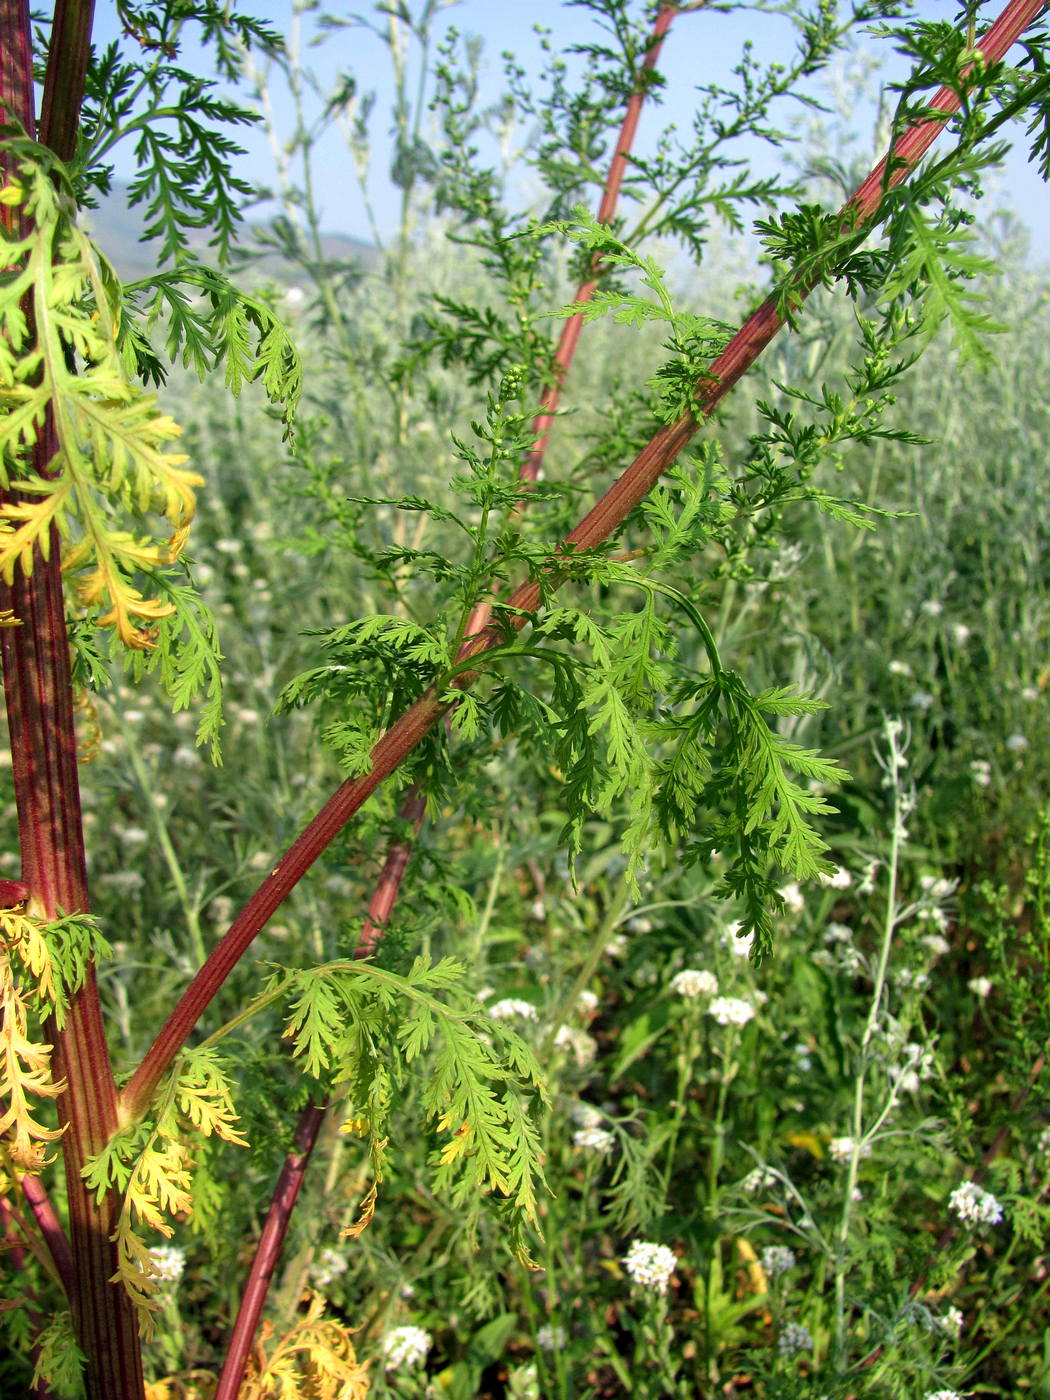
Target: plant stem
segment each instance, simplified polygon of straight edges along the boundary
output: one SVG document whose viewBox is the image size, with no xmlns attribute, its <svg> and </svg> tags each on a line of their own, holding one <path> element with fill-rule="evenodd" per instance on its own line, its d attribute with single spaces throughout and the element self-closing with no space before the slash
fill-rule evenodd
<svg viewBox="0 0 1050 1400">
<path fill-rule="evenodd" d="M 89 908 L 59 537 L 52 525 L 47 560 L 36 547 L 31 578 L 18 569 L 11 584 L 0 584 L 0 608 L 10 608 L 22 626 L 4 629 L 0 640 L 24 880 L 32 892 L 30 911 L 44 919 Z M 54 1048 L 53 1073 L 68 1086 L 56 1102 L 61 1126 L 72 1253 L 70 1304 L 79 1344 L 87 1359 L 85 1384 L 88 1400 L 140 1400 L 144 1386 L 136 1320 L 124 1286 L 110 1282 L 118 1267 L 112 1236 L 121 1204 L 113 1191 L 97 1205 L 80 1172 L 90 1156 L 102 1150 L 117 1127 L 117 1095 L 103 1026 L 94 967 L 89 965 L 81 988 L 72 996 L 62 1031 L 50 1022 L 46 1030 Z M 63 154 L 74 140 L 88 55 L 91 5 L 59 3 L 45 89 L 55 94 L 47 115 Z M 0 0 L 0 100 L 31 135 L 35 129 L 31 80 L 31 30 L 28 6 L 20 0 Z M 49 415 L 33 446 L 31 471 L 44 476 L 57 448 L 53 420 Z"/>
<path fill-rule="evenodd" d="M 835 1366 L 841 1373 L 846 1364 L 846 1308 L 845 1289 L 848 1270 L 848 1244 L 860 1159 L 866 1143 L 864 1124 L 866 1076 L 871 1056 L 871 1045 L 882 1020 L 886 977 L 894 932 L 898 922 L 897 889 L 901 840 L 907 805 L 902 787 L 902 755 L 897 747 L 898 732 L 887 723 L 890 752 L 887 761 L 887 773 L 892 776 L 894 797 L 890 849 L 887 864 L 887 885 L 882 935 L 869 1009 L 859 1049 L 854 1081 L 850 1129 L 851 1148 L 843 1191 L 842 1207 L 834 1244 L 834 1300 L 835 1320 L 833 1352 Z"/>
<path fill-rule="evenodd" d="M 573 301 L 582 309 L 563 322 L 554 362 L 554 380 L 543 396 L 533 426 L 535 441 L 518 474 L 523 481 L 534 482 L 539 476 L 566 376 L 573 360 L 584 322 L 583 307 L 592 297 L 598 285 L 601 263 L 598 259 L 592 264 L 590 276 L 579 285 Z M 649 46 L 640 67 L 615 146 L 597 216 L 597 222 L 612 224 L 646 93 L 649 87 L 648 75 L 654 70 L 666 35 L 679 7 L 675 4 L 665 4 L 660 7 L 654 22 Z"/>
<path fill-rule="evenodd" d="M 214 1400 L 236 1400 L 262 1309 L 288 1226 L 327 1107 L 327 1100 L 304 1109 L 297 1126 L 293 1149 L 289 1152 L 275 1189 L 270 1209 L 254 1256 Z"/>
</svg>

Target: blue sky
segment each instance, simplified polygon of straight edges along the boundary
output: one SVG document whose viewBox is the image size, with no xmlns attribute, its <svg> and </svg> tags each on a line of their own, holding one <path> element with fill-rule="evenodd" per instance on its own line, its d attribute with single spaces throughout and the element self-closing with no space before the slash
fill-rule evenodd
<svg viewBox="0 0 1050 1400">
<path fill-rule="evenodd" d="M 744 41 L 751 41 L 758 60 L 788 60 L 794 47 L 791 27 L 783 16 L 745 11 L 728 14 L 704 10 L 678 16 L 662 53 L 660 67 L 667 81 L 662 106 L 644 113 L 637 146 L 643 153 L 667 121 L 688 132 L 697 84 L 722 81 L 728 86 Z M 561 47 L 601 39 L 591 12 L 549 0 L 461 0 L 442 9 L 436 23 L 440 33 L 452 26 L 483 39 L 482 99 L 492 102 L 502 90 L 502 50 L 511 50 L 528 73 L 538 72 L 542 55 L 535 26 L 550 28 Z M 394 84 L 386 46 L 365 28 L 342 29 L 320 46 L 309 46 L 313 17 L 303 18 L 304 59 L 326 88 L 340 71 L 353 70 L 360 92 L 375 91 L 374 156 L 369 192 L 381 230 L 388 231 L 396 222 L 398 196 L 386 176 L 390 161 L 389 113 Z M 343 139 L 332 130 L 316 152 L 324 227 L 362 237 L 369 236 L 364 204 Z M 1018 150 L 1005 167 L 993 196 L 997 202 L 1011 204 L 1033 231 L 1036 255 L 1050 216 L 1050 194 Z M 273 158 L 267 137 L 260 132 L 239 137 L 248 148 L 242 171 L 247 179 L 273 185 Z M 863 39 L 864 53 L 885 64 L 881 75 L 900 76 L 900 64 L 886 40 Z M 290 31 L 292 0 L 265 5 L 244 6 L 269 19 L 284 34 Z M 95 40 L 102 43 L 119 33 L 114 4 L 101 3 L 96 7 Z M 761 173 L 773 173 L 785 155 L 754 144 L 742 149 Z M 874 107 L 863 102 L 853 115 L 863 152 L 870 153 Z M 950 0 L 920 0 L 915 12 L 930 18 L 953 18 L 957 8 Z M 359 5 L 331 3 L 320 7 L 343 16 L 361 14 L 381 25 L 385 20 L 364 0 Z M 281 84 L 275 82 L 273 111 L 278 126 L 287 134 L 292 110 Z M 776 115 L 787 130 L 801 114 L 796 104 L 785 103 Z M 183 59 L 196 70 L 204 60 L 191 47 Z M 857 59 L 836 70 L 843 78 L 858 67 Z M 828 89 L 814 88 L 814 95 L 828 101 Z M 118 162 L 118 176 L 129 172 L 128 155 L 123 166 Z M 990 18 L 1000 6 L 983 7 Z"/>
</svg>

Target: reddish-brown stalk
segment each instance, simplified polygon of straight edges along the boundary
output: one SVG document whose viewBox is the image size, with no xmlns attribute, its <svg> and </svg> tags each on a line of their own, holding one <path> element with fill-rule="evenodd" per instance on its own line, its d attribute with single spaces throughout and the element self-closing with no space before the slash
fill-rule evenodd
<svg viewBox="0 0 1050 1400">
<path fill-rule="evenodd" d="M 326 1111 L 326 1102 L 306 1108 L 301 1116 L 296 1130 L 293 1148 L 286 1157 L 256 1251 L 213 1400 L 236 1400 L 261 1312 L 280 1253 L 283 1242 Z"/>
<path fill-rule="evenodd" d="M 449 709 L 432 689 L 413 704 L 378 741 L 371 754 L 370 773 L 344 782 L 260 885 L 188 987 L 121 1096 L 123 1116 L 132 1120 L 144 1113 L 162 1077 L 224 981 L 289 892 L 369 796 Z M 752 315 L 696 386 L 696 409 L 659 431 L 568 537 L 549 563 L 548 587 L 557 587 L 567 554 L 599 545 L 621 524 L 688 443 L 702 419 L 708 417 L 776 335 L 783 323 L 773 296 Z M 898 184 L 921 158 L 960 103 L 957 93 L 945 86 L 934 97 L 929 106 L 942 114 L 913 126 L 894 147 L 895 168 L 887 181 L 884 159 L 841 211 L 843 224 L 859 228 L 877 213 L 885 188 Z M 490 626 L 464 642 L 459 659 L 482 658 L 484 652 L 505 640 L 505 629 L 521 630 L 540 604 L 541 588 L 537 581 L 521 585 L 509 599 L 503 627 Z M 987 63 L 997 62 L 1044 7 L 1044 0 L 1011 0 L 981 41 L 981 51 Z M 466 687 L 472 677 L 462 672 L 455 685 Z M 803 301 L 809 289 L 799 285 L 796 300 Z"/>
<path fill-rule="evenodd" d="M 67 1297 L 71 1297 L 74 1287 L 74 1275 L 73 1260 L 69 1242 L 62 1228 L 46 1190 L 37 1176 L 26 1172 L 21 1181 L 23 1193 L 33 1215 L 40 1233 L 46 1243 L 60 1281 Z"/>
<path fill-rule="evenodd" d="M 654 23 L 650 42 L 616 142 L 597 217 L 599 223 L 611 224 L 616 208 L 645 97 L 649 86 L 649 75 L 655 68 L 664 39 L 679 8 L 675 3 L 661 6 Z M 553 381 L 542 397 L 539 411 L 533 423 L 534 443 L 521 468 L 519 475 L 523 481 L 535 482 L 539 476 L 566 375 L 573 359 L 584 322 L 582 309 L 564 322 L 554 360 Z M 581 307 L 591 299 L 599 281 L 600 257 L 592 263 L 588 276 L 577 289 L 573 302 Z"/>
<path fill-rule="evenodd" d="M 31 578 L 17 570 L 12 585 L 0 584 L 0 608 L 9 608 L 22 625 L 1 630 L 0 641 L 22 859 L 22 879 L 31 890 L 30 910 L 43 918 L 89 909 L 59 539 L 52 525 L 48 559 L 37 548 Z M 87 1159 L 103 1148 L 117 1128 L 117 1099 L 93 967 L 70 1004 L 63 1030 L 49 1024 L 55 1077 L 66 1080 L 66 1090 L 58 1099 L 72 1250 L 69 1301 L 80 1346 L 88 1360 L 85 1383 L 90 1400 L 131 1400 L 142 1395 L 143 1379 L 135 1315 L 123 1286 L 110 1282 L 118 1263 L 111 1238 L 121 1205 L 114 1191 L 97 1205 L 81 1174 Z M 45 92 L 52 94 L 40 139 L 67 160 L 73 152 L 87 64 L 92 3 L 58 3 L 55 14 L 56 42 L 50 52 Z M 0 0 L 0 101 L 31 135 L 35 129 L 32 78 L 32 40 L 28 5 L 20 0 Z M 32 451 L 31 470 L 44 475 L 55 449 L 54 424 L 47 420 Z"/>
</svg>

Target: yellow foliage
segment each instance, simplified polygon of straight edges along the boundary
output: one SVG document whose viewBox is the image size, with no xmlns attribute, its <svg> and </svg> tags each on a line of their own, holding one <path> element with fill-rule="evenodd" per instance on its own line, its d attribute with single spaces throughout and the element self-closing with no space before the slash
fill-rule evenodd
<svg viewBox="0 0 1050 1400">
<path fill-rule="evenodd" d="M 0 942 L 0 1105 L 7 1105 L 0 1115 L 0 1138 L 7 1137 L 6 1149 L 14 1165 L 28 1172 L 39 1173 L 46 1161 L 43 1145 L 61 1136 L 61 1130 L 49 1130 L 33 1118 L 33 1098 L 55 1098 L 65 1090 L 65 1083 L 52 1080 L 50 1067 L 51 1046 L 30 1040 L 28 1033 L 28 1011 L 24 995 L 16 983 L 8 947 Z M 3 917 L 0 926 L 6 938 L 8 923 L 29 923 L 16 915 Z M 45 964 L 50 975 L 50 963 L 48 959 Z"/>
<path fill-rule="evenodd" d="M 275 1330 L 271 1324 L 264 1324 L 237 1400 L 364 1400 L 371 1386 L 367 1366 L 358 1363 L 350 1332 L 342 1325 L 322 1317 L 324 1299 L 313 1294 L 306 1315 L 287 1333 L 271 1345 Z"/>
</svg>

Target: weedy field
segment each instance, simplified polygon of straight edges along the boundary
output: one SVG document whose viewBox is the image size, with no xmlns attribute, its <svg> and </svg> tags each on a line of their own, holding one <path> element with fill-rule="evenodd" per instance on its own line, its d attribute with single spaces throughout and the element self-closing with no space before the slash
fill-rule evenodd
<svg viewBox="0 0 1050 1400">
<path fill-rule="evenodd" d="M 0 897 L 3 1394 L 115 1400 L 351 1400 L 355 1397 L 923 1400 L 1050 1395 L 1050 1117 L 1045 1080 L 1050 922 L 1049 279 L 1015 220 L 980 199 L 1010 137 L 1046 164 L 1047 54 L 1041 4 L 967 5 L 934 21 L 901 3 L 788 5 L 783 60 L 765 68 L 746 50 L 697 92 L 696 126 L 635 150 L 635 123 L 661 128 L 661 51 L 702 40 L 706 6 L 587 0 L 594 43 L 565 52 L 555 29 L 539 75 L 508 61 L 504 101 L 478 102 L 479 47 L 445 28 L 438 0 L 383 4 L 362 18 L 295 0 L 286 29 L 213 3 L 120 4 L 122 43 L 88 52 L 91 6 L 56 4 L 50 35 L 0 0 L 4 265 L 0 297 L 2 655 L 8 722 Z M 325 254 L 316 152 L 333 127 L 345 136 L 343 180 L 375 192 L 373 139 L 390 123 L 401 220 L 366 265 Z M 134 142 L 157 273 L 124 285 L 77 215 L 109 187 L 117 142 Z M 351 62 L 330 91 L 311 67 L 318 44 L 346 49 L 366 22 L 386 47 L 394 104 L 381 112 Z M 256 121 L 272 139 L 274 219 L 246 233 L 236 130 Z M 869 174 L 868 98 L 848 80 L 868 45 L 905 53 L 913 72 L 875 103 L 888 160 Z M 750 173 L 757 140 L 783 153 L 776 178 Z M 215 82 L 180 50 L 203 41 Z M 40 127 L 25 73 L 40 64 Z"/>
</svg>

